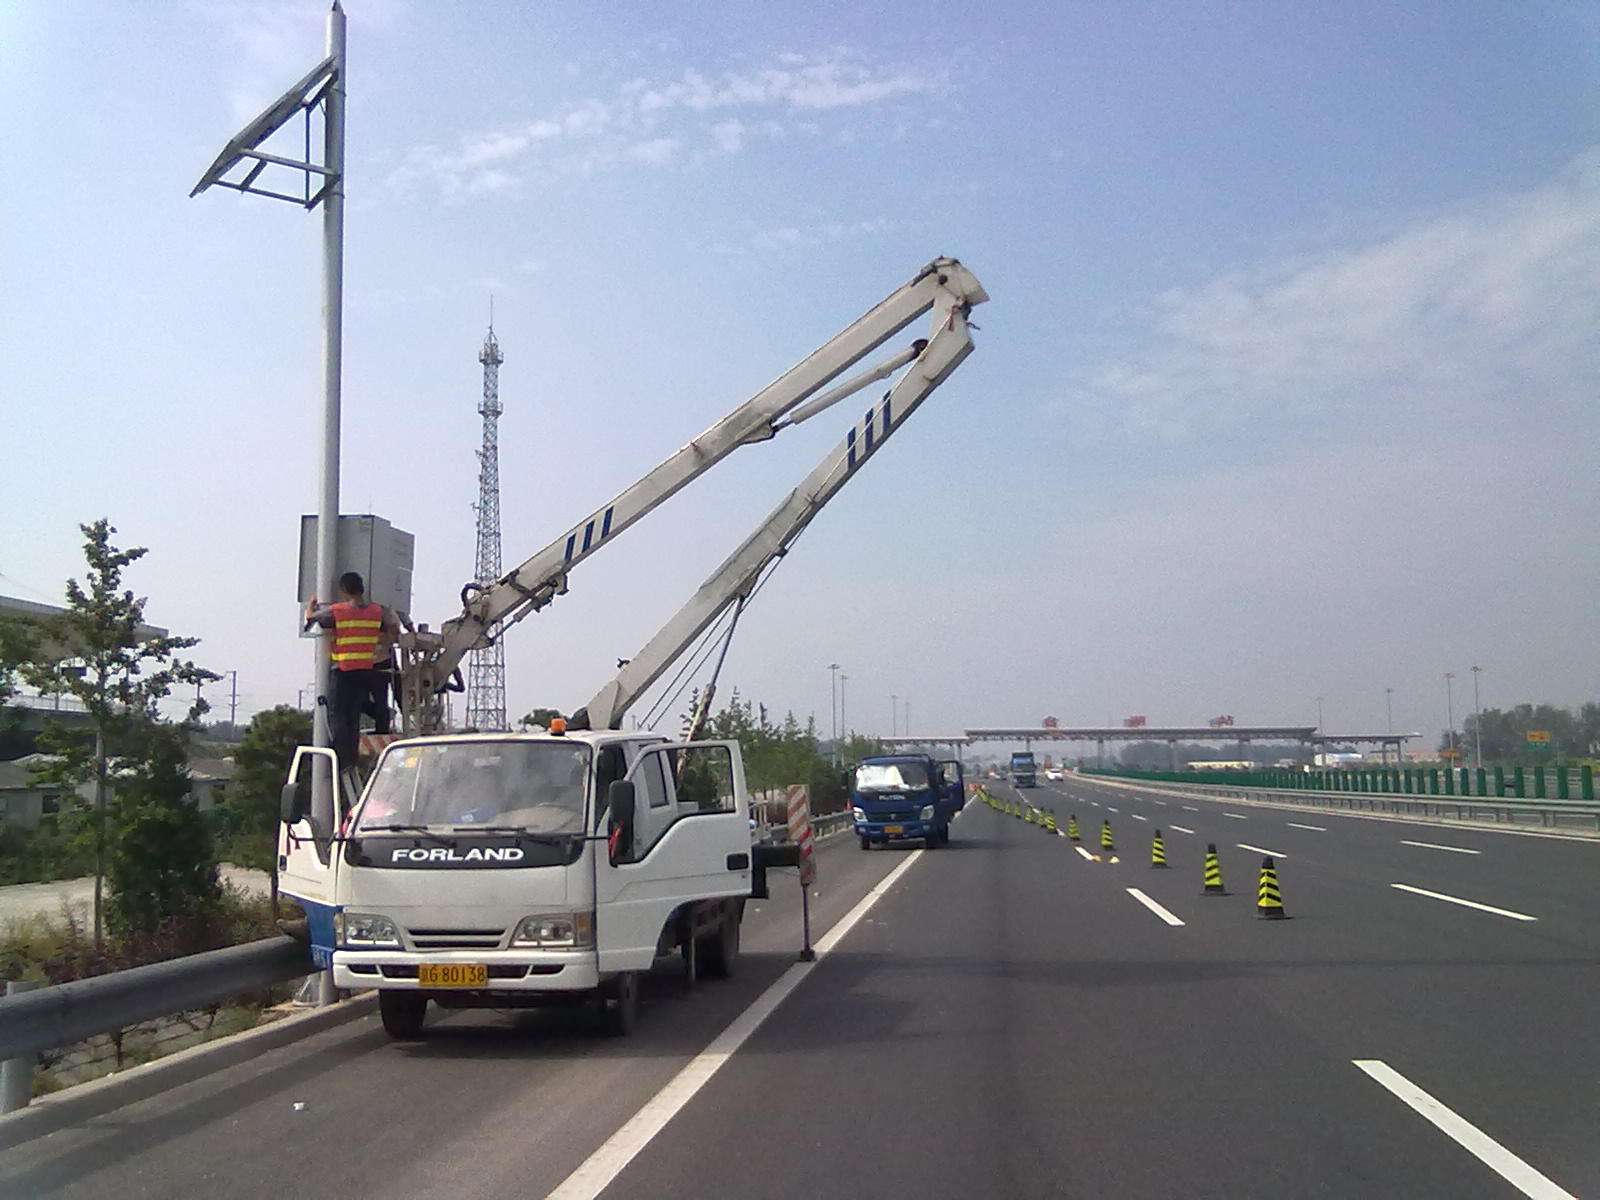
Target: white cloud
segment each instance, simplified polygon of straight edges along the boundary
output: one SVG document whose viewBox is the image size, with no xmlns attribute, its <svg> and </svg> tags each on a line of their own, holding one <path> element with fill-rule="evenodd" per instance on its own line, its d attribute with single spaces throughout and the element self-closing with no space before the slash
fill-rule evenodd
<svg viewBox="0 0 1600 1200">
<path fill-rule="evenodd" d="M 823 134 L 822 120 L 829 119 L 828 131 L 852 140 L 855 135 L 844 123 L 850 111 L 938 89 L 936 79 L 917 69 L 876 65 L 840 54 L 824 57 L 779 56 L 776 66 L 753 71 L 710 73 L 689 69 L 669 79 L 630 78 L 607 97 L 588 97 L 531 120 L 463 136 L 454 147 L 425 144 L 411 148 L 388 177 L 394 189 L 430 185 L 447 198 L 504 190 L 516 183 L 518 162 L 536 160 L 541 174 L 586 173 L 619 165 L 660 166 L 686 159 L 684 146 L 712 144 L 720 155 L 741 153 L 755 130 L 770 138 Z M 689 161 L 707 158 L 713 151 L 704 148 Z"/>
<path fill-rule="evenodd" d="M 1546 185 L 1422 221 L 1371 244 L 1234 271 L 1195 287 L 1173 289 L 1157 298 L 1142 344 L 1102 365 L 1082 382 L 1070 407 L 1085 399 L 1118 411 L 1135 429 L 1181 439 L 1201 424 L 1284 420 L 1315 423 L 1381 418 L 1400 411 L 1414 421 L 1456 420 L 1467 414 L 1542 417 L 1589 404 L 1600 356 L 1594 331 L 1600 320 L 1600 158 L 1600 153 L 1587 155 Z"/>
</svg>

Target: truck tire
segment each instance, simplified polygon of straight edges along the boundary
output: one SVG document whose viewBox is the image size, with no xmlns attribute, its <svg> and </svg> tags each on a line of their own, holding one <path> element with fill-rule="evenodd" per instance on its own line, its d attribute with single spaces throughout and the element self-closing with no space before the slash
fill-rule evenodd
<svg viewBox="0 0 1600 1200">
<path fill-rule="evenodd" d="M 860 847 L 863 851 L 869 851 L 871 848 L 871 843 L 870 838 L 865 835 L 861 835 L 859 839 Z"/>
<path fill-rule="evenodd" d="M 941 844 L 938 832 L 936 828 L 933 833 L 928 835 L 923 838 L 924 848 L 931 851 L 937 848 Z"/>
<path fill-rule="evenodd" d="M 603 1030 L 608 1036 L 625 1037 L 633 1033 L 637 1025 L 639 1012 L 639 978 L 637 972 L 623 972 L 600 987 L 599 996 Z"/>
<path fill-rule="evenodd" d="M 716 932 L 699 940 L 697 950 L 700 967 L 704 974 L 716 978 L 729 978 L 734 974 L 740 943 L 741 914 L 736 907 L 730 907 L 725 912 Z"/>
<path fill-rule="evenodd" d="M 380 988 L 378 997 L 381 1021 L 387 1034 L 393 1040 L 415 1040 L 421 1037 L 428 1001 L 428 996 L 424 993 Z"/>
<path fill-rule="evenodd" d="M 941 827 L 939 836 L 940 844 L 947 847 L 950 843 L 950 825 L 947 823 Z"/>
</svg>

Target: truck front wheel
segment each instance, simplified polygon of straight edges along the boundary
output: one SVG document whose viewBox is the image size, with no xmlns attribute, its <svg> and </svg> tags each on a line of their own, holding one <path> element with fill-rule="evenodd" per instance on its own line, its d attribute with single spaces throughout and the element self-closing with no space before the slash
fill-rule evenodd
<svg viewBox="0 0 1600 1200">
<path fill-rule="evenodd" d="M 637 1026 L 639 1010 L 639 980 L 637 972 L 623 972 L 600 987 L 599 1001 L 604 1031 L 610 1036 L 623 1037 L 630 1035 Z"/>
<path fill-rule="evenodd" d="M 700 940 L 697 949 L 699 960 L 706 974 L 718 978 L 727 978 L 733 976 L 740 945 L 740 915 L 735 907 L 725 911 L 716 932 Z"/>
<path fill-rule="evenodd" d="M 381 1021 L 387 1034 L 394 1040 L 415 1040 L 421 1036 L 429 997 L 422 993 L 381 988 L 379 992 L 379 1005 Z"/>
</svg>

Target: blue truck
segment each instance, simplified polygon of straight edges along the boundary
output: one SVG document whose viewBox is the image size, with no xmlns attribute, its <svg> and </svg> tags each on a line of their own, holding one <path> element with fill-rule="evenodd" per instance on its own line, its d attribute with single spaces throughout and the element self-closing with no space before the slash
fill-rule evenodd
<svg viewBox="0 0 1600 1200">
<path fill-rule="evenodd" d="M 1031 751 L 1013 753 L 1010 762 L 1010 773 L 1013 785 L 1018 788 L 1031 788 L 1037 785 L 1037 770 L 1034 756 Z"/>
<path fill-rule="evenodd" d="M 938 761 L 927 755 L 909 754 L 866 758 L 856 769 L 852 791 L 854 827 L 862 849 L 898 841 L 921 840 L 929 850 L 948 843 L 951 820 L 966 802 L 963 766 L 956 760 Z"/>
</svg>

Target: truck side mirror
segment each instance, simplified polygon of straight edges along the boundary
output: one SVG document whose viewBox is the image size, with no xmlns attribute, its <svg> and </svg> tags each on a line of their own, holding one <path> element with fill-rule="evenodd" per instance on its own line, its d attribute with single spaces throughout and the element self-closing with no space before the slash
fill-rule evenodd
<svg viewBox="0 0 1600 1200">
<path fill-rule="evenodd" d="M 286 824 L 295 824 L 305 818 L 307 806 L 302 800 L 299 785 L 292 783 L 286 783 L 281 790 L 280 799 L 280 810 L 281 820 Z"/>
<path fill-rule="evenodd" d="M 613 865 L 631 856 L 636 806 L 635 784 L 629 780 L 616 780 L 609 785 L 607 799 L 610 812 L 610 833 L 608 837 L 609 858 Z"/>
</svg>

